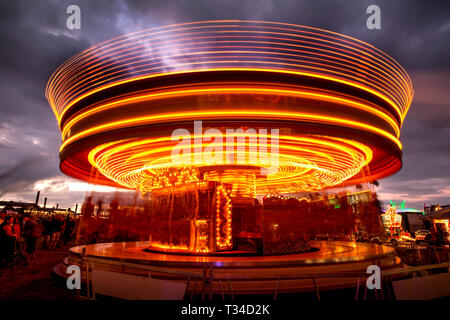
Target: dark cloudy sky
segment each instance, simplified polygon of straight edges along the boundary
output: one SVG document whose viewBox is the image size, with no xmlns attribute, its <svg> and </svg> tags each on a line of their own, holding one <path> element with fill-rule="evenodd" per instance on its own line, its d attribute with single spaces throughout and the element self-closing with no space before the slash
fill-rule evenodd
<svg viewBox="0 0 450 320">
<path fill-rule="evenodd" d="M 72 207 L 83 199 L 87 186 L 61 175 L 58 168 L 58 149 L 61 142 L 56 120 L 44 96 L 46 82 L 57 66 L 76 53 L 108 38 L 151 27 L 182 22 L 219 19 L 246 19 L 279 21 L 319 27 L 346 34 L 370 43 L 391 55 L 402 64 L 411 76 L 415 92 L 415 97 L 402 129 L 401 139 L 404 145 L 403 169 L 394 176 L 381 180 L 377 191 L 382 199 L 406 200 L 408 207 L 423 208 L 423 203 L 450 204 L 450 1 L 362 0 L 152 0 L 145 1 L 103 0 L 78 1 L 74 0 L 0 0 L 0 199 L 34 201 L 36 190 L 41 190 L 43 195 L 48 197 L 50 206 L 58 202 L 61 206 Z M 81 30 L 70 31 L 66 27 L 66 7 L 75 3 L 81 7 Z M 366 25 L 366 7 L 375 3 L 381 7 L 381 30 L 367 30 Z"/>
</svg>

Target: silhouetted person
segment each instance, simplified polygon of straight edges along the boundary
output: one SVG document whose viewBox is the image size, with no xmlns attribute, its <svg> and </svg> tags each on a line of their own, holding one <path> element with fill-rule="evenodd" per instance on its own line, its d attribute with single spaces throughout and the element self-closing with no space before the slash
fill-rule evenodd
<svg viewBox="0 0 450 320">
<path fill-rule="evenodd" d="M 36 249 L 36 244 L 37 240 L 41 235 L 42 230 L 42 226 L 38 219 L 36 217 L 32 216 L 26 221 L 24 229 L 25 244 L 26 243 L 25 251 L 29 256 L 31 260 L 35 259 L 36 255 L 35 253 Z"/>
<path fill-rule="evenodd" d="M 12 216 L 8 216 L 5 220 L 1 226 L 0 234 L 0 241 L 3 245 L 2 244 L 3 252 L 3 257 L 7 265 L 12 267 L 14 262 L 14 258 L 16 241 L 16 234 L 14 228 L 14 219 Z"/>
<path fill-rule="evenodd" d="M 42 248 L 45 249 L 50 247 L 52 235 L 52 230 L 51 221 L 49 217 L 44 217 L 42 223 L 43 221 L 43 232 L 44 240 L 42 244 Z"/>
</svg>

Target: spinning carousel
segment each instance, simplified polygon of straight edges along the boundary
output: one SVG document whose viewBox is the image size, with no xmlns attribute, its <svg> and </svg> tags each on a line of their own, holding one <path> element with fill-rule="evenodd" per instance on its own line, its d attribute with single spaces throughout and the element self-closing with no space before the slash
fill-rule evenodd
<svg viewBox="0 0 450 320">
<path fill-rule="evenodd" d="M 399 139 L 401 127 L 413 97 L 411 81 L 403 68 L 391 57 L 374 47 L 354 38 L 322 29 L 283 23 L 229 20 L 186 23 L 149 29 L 108 40 L 78 54 L 59 66 L 48 82 L 46 95 L 58 121 L 63 141 L 60 150 L 60 169 L 68 176 L 95 184 L 133 190 L 138 194 L 145 221 L 145 240 L 84 245 L 72 248 L 69 255 L 72 263 L 78 263 L 84 248 L 87 256 L 102 260 L 106 266 L 109 261 L 124 261 L 176 270 L 200 270 L 207 263 L 231 275 L 245 272 L 256 277 L 260 272 L 297 274 L 363 270 L 375 261 L 389 269 L 401 263 L 390 248 L 353 242 L 352 235 L 361 226 L 370 233 L 384 232 L 371 182 L 396 173 L 401 167 L 402 145 Z M 263 282 L 255 281 L 236 287 L 236 292 L 265 292 Z M 304 283 L 289 280 L 281 290 L 294 291 L 306 288 Z"/>
</svg>

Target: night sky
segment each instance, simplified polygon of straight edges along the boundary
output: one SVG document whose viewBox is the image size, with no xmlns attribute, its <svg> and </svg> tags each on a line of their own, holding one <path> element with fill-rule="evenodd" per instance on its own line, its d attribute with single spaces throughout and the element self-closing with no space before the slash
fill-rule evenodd
<svg viewBox="0 0 450 320">
<path fill-rule="evenodd" d="M 401 140 L 404 146 L 403 167 L 399 173 L 381 180 L 377 191 L 381 200 L 406 200 L 406 207 L 422 209 L 424 204 L 450 204 L 450 1 L 417 1 L 389 0 L 385 1 L 343 0 L 158 0 L 139 1 L 99 0 L 84 1 L 46 0 L 33 1 L 1 0 L 0 5 L 0 141 L 0 199 L 11 200 L 34 201 L 37 189 L 49 199 L 49 206 L 59 203 L 61 207 L 72 207 L 83 200 L 88 185 L 66 177 L 59 170 L 58 151 L 61 139 L 56 120 L 44 96 L 46 83 L 53 71 L 62 63 L 76 53 L 109 38 L 152 27 L 183 22 L 222 19 L 264 20 L 293 23 L 323 28 L 355 37 L 374 45 L 389 54 L 403 66 L 411 77 L 415 93 L 413 103 L 402 127 Z M 66 29 L 66 7 L 75 3 L 81 7 L 81 30 Z M 376 3 L 381 9 L 381 30 L 368 30 L 366 26 L 366 7 Z"/>
</svg>

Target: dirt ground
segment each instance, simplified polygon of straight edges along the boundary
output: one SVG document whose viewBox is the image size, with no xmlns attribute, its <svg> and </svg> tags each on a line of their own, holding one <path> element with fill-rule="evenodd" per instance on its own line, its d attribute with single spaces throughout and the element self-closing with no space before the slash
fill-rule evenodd
<svg viewBox="0 0 450 320">
<path fill-rule="evenodd" d="M 52 268 L 59 263 L 67 254 L 69 246 L 62 248 L 58 248 L 50 250 L 38 250 L 36 259 L 29 262 L 28 267 L 22 264 L 13 268 L 6 268 L 0 269 L 0 300 L 74 300 L 78 297 L 66 288 L 64 281 L 55 277 L 52 273 Z"/>
</svg>

